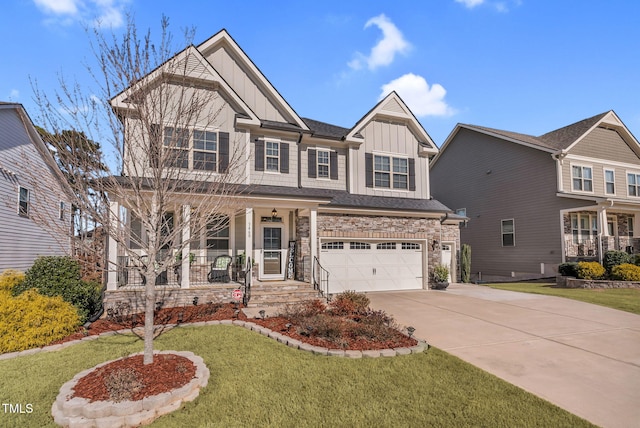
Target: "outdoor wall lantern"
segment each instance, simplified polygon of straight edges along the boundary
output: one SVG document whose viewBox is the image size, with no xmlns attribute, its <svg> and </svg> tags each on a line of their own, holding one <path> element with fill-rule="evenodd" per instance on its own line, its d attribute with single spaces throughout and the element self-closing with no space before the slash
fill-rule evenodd
<svg viewBox="0 0 640 428">
<path fill-rule="evenodd" d="M 271 213 L 272 217 L 272 218 L 276 218 L 278 214 L 278 211 L 274 208 Z"/>
<path fill-rule="evenodd" d="M 435 250 L 440 248 L 440 244 L 438 240 L 433 240 L 432 246 L 432 250 Z"/>
</svg>

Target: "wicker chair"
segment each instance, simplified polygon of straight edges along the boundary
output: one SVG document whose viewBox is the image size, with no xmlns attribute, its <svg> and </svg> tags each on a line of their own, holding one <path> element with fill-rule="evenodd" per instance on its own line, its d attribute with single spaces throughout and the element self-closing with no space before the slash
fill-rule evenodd
<svg viewBox="0 0 640 428">
<path fill-rule="evenodd" d="M 214 261 L 211 265 L 211 269 L 208 274 L 207 279 L 209 283 L 218 282 L 226 283 L 231 281 L 229 270 L 232 259 L 232 257 L 228 255 L 222 255 L 216 257 Z"/>
</svg>

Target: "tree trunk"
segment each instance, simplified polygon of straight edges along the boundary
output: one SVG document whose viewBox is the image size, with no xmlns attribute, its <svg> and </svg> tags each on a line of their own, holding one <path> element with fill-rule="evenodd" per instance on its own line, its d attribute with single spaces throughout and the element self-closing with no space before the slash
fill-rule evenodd
<svg viewBox="0 0 640 428">
<path fill-rule="evenodd" d="M 154 329 L 155 294 L 155 285 L 157 274 L 151 265 L 150 268 L 145 274 L 146 279 L 145 292 L 145 313 L 144 336 L 144 353 L 143 364 L 153 364 L 153 351 Z"/>
</svg>

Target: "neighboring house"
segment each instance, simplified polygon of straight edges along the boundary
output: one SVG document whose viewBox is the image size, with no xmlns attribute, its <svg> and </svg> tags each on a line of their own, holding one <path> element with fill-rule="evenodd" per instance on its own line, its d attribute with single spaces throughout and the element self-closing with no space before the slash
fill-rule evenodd
<svg viewBox="0 0 640 428">
<path fill-rule="evenodd" d="M 63 180 L 52 156 L 43 142 L 29 117 L 21 104 L 0 102 L 0 272 L 7 269 L 27 270 L 38 255 L 59 255 L 70 254 L 71 206 L 67 195 L 68 187 Z"/>
<path fill-rule="evenodd" d="M 612 249 L 633 252 L 640 251 L 640 144 L 612 110 L 537 137 L 472 125 L 459 124 L 450 134 L 431 164 L 431 174 L 435 197 L 470 219 L 461 232 L 461 241 L 472 246 L 472 273 L 483 280 L 498 277 L 528 278 L 554 276 L 561 262 L 580 260 L 601 260 L 604 252 Z"/>
<path fill-rule="evenodd" d="M 217 254 L 250 255 L 255 262 L 254 270 L 261 281 L 292 279 L 311 282 L 312 272 L 319 262 L 329 273 L 329 292 L 414 289 L 427 288 L 430 267 L 443 261 L 452 268 L 454 281 L 461 218 L 431 196 L 428 159 L 439 151 L 428 134 L 396 93 L 390 93 L 351 128 L 344 128 L 299 116 L 224 29 L 197 47 L 191 46 L 176 57 L 188 55 L 199 82 L 208 81 L 226 102 L 219 112 L 220 124 L 207 130 L 194 127 L 187 132 L 183 169 L 194 170 L 203 147 L 193 145 L 194 131 L 214 133 L 219 146 L 211 146 L 214 171 L 220 170 L 229 153 L 237 149 L 247 153 L 248 164 L 241 175 L 244 208 L 240 214 L 227 212 L 229 226 L 211 236 L 190 237 L 189 249 L 199 264 L 210 263 Z M 186 271 L 184 263 L 180 275 L 180 288 L 207 285 L 193 265 Z M 127 117 L 126 96 L 122 94 L 111 101 L 121 117 Z M 108 291 L 114 291 L 124 284 L 113 271 L 108 280 Z M 145 164 L 147 154 L 139 153 L 124 161 Z M 115 264 L 122 250 L 114 250 L 111 240 L 110 261 Z M 295 247 L 295 261 L 290 268 L 287 262 L 291 245 Z M 185 209 L 183 204 L 172 217 L 178 222 Z M 169 271 L 167 283 L 176 285 L 176 277 Z M 164 137 L 174 131 L 164 123 Z M 127 200 L 119 200 L 120 208 L 126 208 Z M 134 219 L 130 227 L 139 229 Z"/>
</svg>

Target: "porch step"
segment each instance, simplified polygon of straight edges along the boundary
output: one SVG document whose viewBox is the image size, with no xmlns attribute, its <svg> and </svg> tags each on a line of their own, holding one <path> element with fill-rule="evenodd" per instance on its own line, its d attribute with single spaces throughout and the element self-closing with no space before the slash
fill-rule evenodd
<svg viewBox="0 0 640 428">
<path fill-rule="evenodd" d="M 299 282 L 295 283 L 286 282 L 284 283 L 272 283 L 263 282 L 253 284 L 251 290 L 251 298 L 247 307 L 259 307 L 282 306 L 288 304 L 298 303 L 302 301 L 321 298 L 320 292 L 314 290 L 311 284 Z"/>
</svg>

